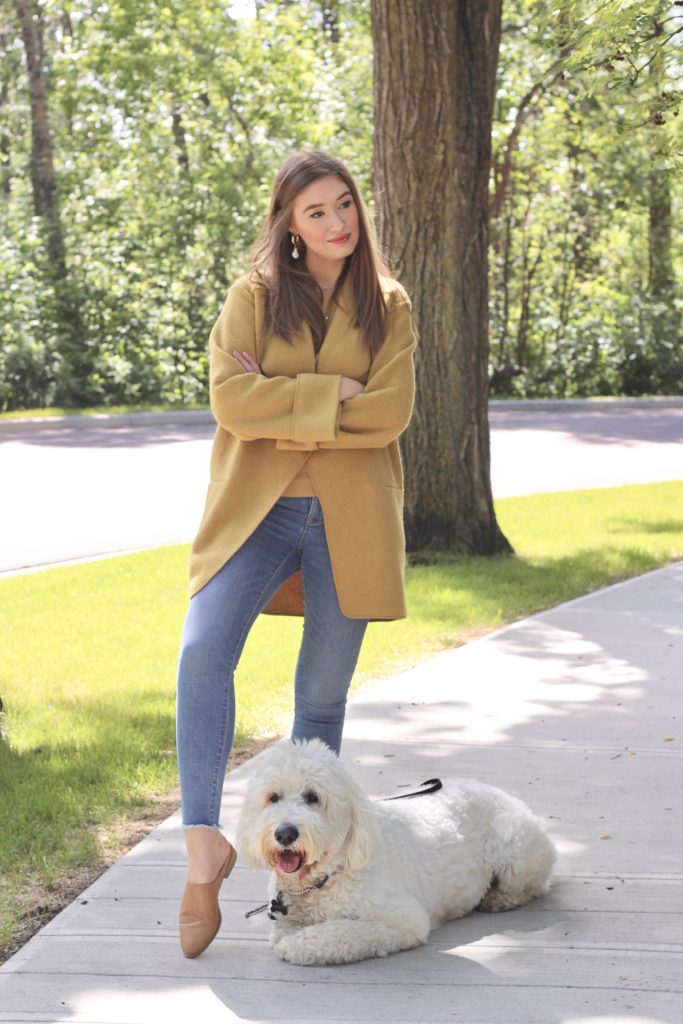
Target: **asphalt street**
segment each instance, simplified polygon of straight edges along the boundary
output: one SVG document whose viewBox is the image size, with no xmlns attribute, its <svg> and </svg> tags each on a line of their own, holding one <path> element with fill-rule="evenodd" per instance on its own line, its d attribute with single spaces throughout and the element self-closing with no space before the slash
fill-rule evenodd
<svg viewBox="0 0 683 1024">
<path fill-rule="evenodd" d="M 89 421 L 88 426 L 23 429 L 4 423 L 0 439 L 0 478 L 4 495 L 0 507 L 0 573 L 95 556 L 190 541 L 198 525 L 208 479 L 209 455 L 213 430 L 211 422 L 164 423 L 151 420 L 143 425 L 113 427 Z M 529 407 L 493 409 L 490 414 L 492 438 L 492 478 L 494 497 L 677 479 L 683 479 L 683 402 L 678 405 L 617 404 L 613 409 L 569 406 L 565 409 Z"/>
</svg>

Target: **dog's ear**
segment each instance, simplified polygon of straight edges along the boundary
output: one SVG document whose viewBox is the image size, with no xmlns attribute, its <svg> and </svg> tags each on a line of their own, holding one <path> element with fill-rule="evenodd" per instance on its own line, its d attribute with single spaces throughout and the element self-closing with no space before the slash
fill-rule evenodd
<svg viewBox="0 0 683 1024">
<path fill-rule="evenodd" d="M 235 844 L 240 856 L 240 860 L 246 865 L 250 867 L 263 867 L 262 858 L 259 856 L 260 852 L 255 845 L 254 837 L 247 834 L 243 826 L 237 830 Z"/>
<path fill-rule="evenodd" d="M 345 845 L 346 870 L 351 873 L 360 872 L 366 867 L 374 856 L 377 840 L 377 829 L 374 811 L 372 804 L 366 795 L 355 783 L 351 783 L 349 793 L 351 800 L 351 822 Z"/>
<path fill-rule="evenodd" d="M 241 859 L 247 865 L 253 867 L 263 867 L 259 833 L 256 826 L 259 809 L 258 799 L 255 784 L 251 784 L 247 788 L 237 822 L 235 842 Z"/>
</svg>

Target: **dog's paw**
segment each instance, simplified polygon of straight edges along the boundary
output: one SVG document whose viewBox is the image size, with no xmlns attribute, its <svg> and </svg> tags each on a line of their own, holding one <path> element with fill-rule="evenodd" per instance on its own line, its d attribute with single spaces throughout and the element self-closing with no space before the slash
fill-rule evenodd
<svg viewBox="0 0 683 1024">
<path fill-rule="evenodd" d="M 476 907 L 478 911 L 486 913 L 500 913 L 515 909 L 518 905 L 517 901 L 510 899 L 507 895 L 502 893 L 495 889 L 491 889 L 484 897 Z"/>
<path fill-rule="evenodd" d="M 548 887 L 546 883 L 538 883 L 525 888 L 507 889 L 500 888 L 496 885 L 492 886 L 484 896 L 476 908 L 477 910 L 488 913 L 500 913 L 515 909 L 546 893 Z"/>
<path fill-rule="evenodd" d="M 274 952 L 280 959 L 296 965 L 307 966 L 321 964 L 320 953 L 306 938 L 302 930 L 285 936 L 274 942 L 273 947 Z"/>
</svg>

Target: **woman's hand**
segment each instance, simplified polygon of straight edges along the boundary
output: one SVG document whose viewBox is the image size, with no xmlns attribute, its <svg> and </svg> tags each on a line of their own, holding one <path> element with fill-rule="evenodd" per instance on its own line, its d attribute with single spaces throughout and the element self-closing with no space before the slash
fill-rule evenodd
<svg viewBox="0 0 683 1024">
<path fill-rule="evenodd" d="M 234 351 L 232 354 L 233 357 L 246 372 L 253 372 L 263 376 L 263 372 L 258 364 L 248 352 L 240 352 Z"/>
<path fill-rule="evenodd" d="M 339 398 L 340 402 L 349 399 L 351 399 L 364 391 L 365 387 L 360 381 L 348 377 L 342 376 L 341 381 L 340 394 Z"/>
</svg>

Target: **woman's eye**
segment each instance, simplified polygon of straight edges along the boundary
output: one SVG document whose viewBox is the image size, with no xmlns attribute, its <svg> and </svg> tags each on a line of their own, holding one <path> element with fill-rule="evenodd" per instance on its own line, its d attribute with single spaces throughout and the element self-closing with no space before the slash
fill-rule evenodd
<svg viewBox="0 0 683 1024">
<path fill-rule="evenodd" d="M 270 801 L 269 802 L 274 804 L 275 803 L 279 802 L 280 798 L 279 794 L 275 793 L 271 793 L 268 799 Z"/>
<path fill-rule="evenodd" d="M 311 219 L 315 218 L 318 219 L 318 217 L 323 215 L 323 211 L 316 211 L 312 214 L 311 215 Z"/>
<path fill-rule="evenodd" d="M 340 208 L 344 209 L 351 205 L 352 205 L 353 201 L 352 199 L 349 199 L 342 203 Z"/>
<path fill-rule="evenodd" d="M 308 805 L 315 804 L 319 802 L 319 798 L 317 794 L 313 791 L 308 791 L 304 793 L 304 800 Z"/>
</svg>

